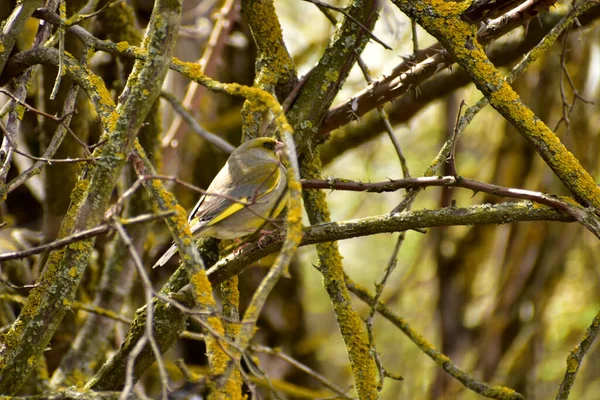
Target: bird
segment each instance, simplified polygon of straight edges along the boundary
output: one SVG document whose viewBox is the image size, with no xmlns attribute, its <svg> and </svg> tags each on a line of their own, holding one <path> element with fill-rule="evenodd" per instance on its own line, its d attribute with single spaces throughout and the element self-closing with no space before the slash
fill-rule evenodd
<svg viewBox="0 0 600 400">
<path fill-rule="evenodd" d="M 281 213 L 286 204 L 287 196 L 287 171 L 280 159 L 284 144 L 271 137 L 261 137 L 246 141 L 232 152 L 224 167 L 217 174 L 203 195 L 189 214 L 188 223 L 194 238 L 203 237 L 211 237 L 219 239 L 236 239 L 255 232 Z M 152 268 L 163 266 L 178 250 L 174 243 L 160 258 Z"/>
</svg>

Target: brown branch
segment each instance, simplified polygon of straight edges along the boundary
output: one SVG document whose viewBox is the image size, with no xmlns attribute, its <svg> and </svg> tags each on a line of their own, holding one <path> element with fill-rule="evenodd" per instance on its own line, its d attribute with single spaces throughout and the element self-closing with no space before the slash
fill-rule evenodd
<svg viewBox="0 0 600 400">
<path fill-rule="evenodd" d="M 379 44 L 387 50 L 393 50 L 391 47 L 381 40 L 368 28 L 346 11 L 344 8 L 335 6 L 322 2 L 318 0 L 302 0 L 308 2 L 321 7 L 333 10 L 342 14 L 351 20 L 361 28 L 373 40 Z"/>
<path fill-rule="evenodd" d="M 470 80 L 462 68 L 456 68 L 450 73 L 438 74 L 427 80 L 418 86 L 419 91 L 418 95 L 413 95 L 409 92 L 394 100 L 387 109 L 392 124 L 399 124 L 407 122 L 426 106 L 435 100 L 444 97 L 453 91 L 470 83 Z M 570 12 L 565 12 L 558 14 L 551 14 L 539 23 L 533 24 L 529 29 L 527 37 L 521 40 L 514 40 L 500 44 L 493 44 L 488 52 L 490 60 L 497 66 L 506 66 L 531 50 L 527 57 L 527 62 L 519 64 L 524 67 L 528 66 L 531 60 L 537 59 L 548 47 L 544 43 L 552 42 L 549 37 L 548 32 L 563 31 L 565 18 L 569 18 Z M 350 149 L 368 141 L 380 134 L 384 129 L 383 125 L 375 115 L 367 114 L 360 124 L 351 124 L 344 126 L 343 130 L 338 130 L 321 149 L 321 156 L 325 164 L 331 162 L 334 158 Z M 582 26 L 588 26 L 600 16 L 600 6 L 596 6 L 578 15 L 578 20 Z M 520 74 L 524 68 L 517 67 L 509 76 L 515 76 Z M 539 50 L 532 50 L 534 47 Z"/>
<path fill-rule="evenodd" d="M 319 132 L 321 134 L 326 134 L 342 126 L 363 115 L 369 111 L 390 101 L 410 91 L 438 72 L 452 65 L 454 61 L 448 58 L 439 43 L 437 43 L 411 57 L 392 69 L 391 73 L 376 80 L 366 88 L 354 95 L 347 101 L 329 110 Z M 489 23 L 478 34 L 478 41 L 485 45 L 520 26 L 526 21 L 538 14 L 540 10 L 548 7 L 547 1 L 528 1 L 520 7 L 512 10 L 508 13 Z"/>
<path fill-rule="evenodd" d="M 446 176 L 440 177 L 431 177 L 411 178 L 372 183 L 367 183 L 342 179 L 330 178 L 326 180 L 302 180 L 303 189 L 325 189 L 349 191 L 382 193 L 387 192 L 393 192 L 402 189 L 408 189 L 432 187 L 438 186 L 451 187 L 460 187 L 473 190 L 475 192 L 483 192 L 502 197 L 518 198 L 533 201 L 550 206 L 568 214 L 573 212 L 573 204 L 551 195 L 547 195 L 539 192 L 522 189 L 504 187 L 474 180 L 462 177 Z"/>
<path fill-rule="evenodd" d="M 96 227 L 78 232 L 64 238 L 46 244 L 21 251 L 0 253 L 0 262 L 9 260 L 25 258 L 36 254 L 40 254 L 46 251 L 58 249 L 73 243 L 104 234 L 111 230 L 110 224 L 105 223 Z M 173 212 L 165 212 L 163 213 L 142 215 L 137 217 L 126 220 L 121 220 L 121 224 L 125 225 L 129 225 L 150 222 L 159 219 L 170 217 L 175 213 Z"/>
<path fill-rule="evenodd" d="M 485 204 L 467 207 L 452 207 L 435 210 L 428 210 L 410 211 L 392 215 L 387 214 L 358 219 L 317 224 L 304 229 L 301 247 L 318 243 L 343 240 L 382 233 L 402 232 L 408 230 L 419 230 L 433 227 L 446 226 L 491 224 L 502 224 L 514 222 L 543 221 L 574 222 L 574 218 L 544 205 L 536 205 L 530 201 L 493 204 Z M 211 283 L 218 284 L 243 271 L 245 267 L 269 254 L 276 252 L 281 246 L 283 242 L 283 236 L 281 232 L 276 232 L 263 238 L 260 244 L 254 243 L 248 245 L 236 255 L 230 255 L 219 260 L 208 272 Z"/>
</svg>

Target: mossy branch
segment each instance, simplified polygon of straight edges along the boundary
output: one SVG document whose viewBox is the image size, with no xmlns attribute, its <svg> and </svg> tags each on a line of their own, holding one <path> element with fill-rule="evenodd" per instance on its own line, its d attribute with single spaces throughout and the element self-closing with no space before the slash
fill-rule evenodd
<svg viewBox="0 0 600 400">
<path fill-rule="evenodd" d="M 171 231 L 173 239 L 179 250 L 183 266 L 187 272 L 192 291 L 195 306 L 201 310 L 207 312 L 209 316 L 205 318 L 206 324 L 220 336 L 224 336 L 225 332 L 222 322 L 217 316 L 216 302 L 212 294 L 213 289 L 207 277 L 203 261 L 197 249 L 187 221 L 187 215 L 185 211 L 177 202 L 174 196 L 165 189 L 160 180 L 144 180 L 143 184 L 154 203 L 160 211 L 175 211 L 175 215 L 165 221 Z M 216 376 L 222 375 L 226 371 L 228 357 L 226 353 L 228 345 L 220 342 L 217 338 L 207 332 L 206 337 L 207 353 L 212 372 Z M 140 145 L 136 143 L 133 163 L 140 178 L 156 175 L 156 171 Z M 220 394 L 237 398 L 241 396 L 241 385 L 227 385 Z"/>
<path fill-rule="evenodd" d="M 276 97 L 281 104 L 297 82 L 297 72 L 293 61 L 285 45 L 281 28 L 272 0 L 243 0 L 242 5 L 242 14 L 250 27 L 258 52 L 256 60 L 254 87 L 267 91 Z M 257 110 L 252 107 L 252 103 L 246 101 L 242 109 L 243 127 L 243 136 L 244 140 L 259 136 L 262 125 L 262 110 Z"/>
<path fill-rule="evenodd" d="M 466 387 L 476 393 L 488 398 L 506 400 L 521 400 L 525 397 L 509 388 L 501 386 L 493 386 L 479 380 L 459 368 L 445 355 L 438 350 L 421 335 L 417 332 L 402 318 L 397 316 L 387 307 L 383 303 L 379 302 L 376 306 L 379 313 L 398 328 L 429 357 L 437 364 Z M 346 276 L 346 284 L 349 290 L 370 306 L 373 304 L 374 297 L 364 288 L 354 282 Z"/>
<path fill-rule="evenodd" d="M 105 125 L 104 144 L 96 149 L 94 156 L 102 158 L 94 167 L 85 170 L 72 194 L 72 206 L 66 216 L 61 229 L 63 235 L 98 225 L 102 219 L 113 189 L 137 134 L 154 99 L 158 97 L 161 85 L 169 66 L 170 57 L 178 28 L 181 5 L 173 1 L 158 1 L 155 6 L 151 22 L 148 27 L 145 48 L 152 56 L 144 62 L 137 63 L 124 91 L 118 113 L 113 114 L 115 118 Z M 74 298 L 76 290 L 86 268 L 93 248 L 94 240 L 89 239 L 82 242 L 74 243 L 62 250 L 51 254 L 37 287 L 32 290 L 19 316 L 6 335 L 4 343 L 0 350 L 0 393 L 13 394 L 22 386 L 49 342 Z M 109 103 L 108 107 L 112 108 L 112 101 L 108 95 L 104 100 Z M 97 81 L 96 86 L 103 87 L 102 81 Z M 37 338 L 33 342 L 27 338 Z"/>
<path fill-rule="evenodd" d="M 600 312 L 594 318 L 583 337 L 573 350 L 572 350 L 567 358 L 567 367 L 557 395 L 555 400 L 567 400 L 578 373 L 580 367 L 586 354 L 591 347 L 600 332 Z"/>
<path fill-rule="evenodd" d="M 43 5 L 44 1 L 42 0 L 23 0 L 15 8 L 2 27 L 2 31 L 0 34 L 0 73 L 2 72 L 7 62 L 15 44 L 24 27 L 26 22 L 31 16 L 35 10 Z"/>
<path fill-rule="evenodd" d="M 521 99 L 487 57 L 483 48 L 477 40 L 476 27 L 461 20 L 460 14 L 468 4 L 467 2 L 446 2 L 426 1 L 412 2 L 401 0 L 393 0 L 394 4 L 410 18 L 419 24 L 440 42 L 466 72 L 477 87 L 488 99 L 491 105 L 505 118 L 533 145 L 538 153 L 559 178 L 584 205 L 600 208 L 600 188 L 574 155 L 568 151 L 555 134 L 541 121 Z"/>
<path fill-rule="evenodd" d="M 340 19 L 331 40 L 319 62 L 313 69 L 288 114 L 289 119 L 296 131 L 296 140 L 300 154 L 313 149 L 312 143 L 330 106 L 357 59 L 364 49 L 370 37 L 364 30 L 359 28 L 353 20 L 344 14 Z M 347 14 L 359 21 L 368 29 L 372 29 L 379 15 L 380 8 L 382 3 L 378 0 L 365 0 L 363 1 L 352 1 L 346 9 Z"/>
<path fill-rule="evenodd" d="M 365 327 L 360 316 L 353 308 L 349 292 L 344 283 L 344 274 L 341 255 L 336 241 L 318 243 L 316 247 L 319 261 L 317 268 L 323 276 L 323 283 L 333 307 L 340 332 L 344 341 L 352 369 L 356 391 L 360 399 L 378 399 L 377 367 L 373 356 Z M 304 190 L 303 195 L 305 207 L 311 224 L 316 225 L 330 222 L 330 215 L 326 200 L 326 194 L 320 190 Z M 302 167 L 302 174 L 304 178 L 313 179 L 321 177 L 321 165 L 318 153 L 313 157 L 305 157 Z"/>
<path fill-rule="evenodd" d="M 438 210 L 427 210 L 411 211 L 393 215 L 386 214 L 351 220 L 322 223 L 305 228 L 302 240 L 301 246 L 306 246 L 324 242 L 342 240 L 375 234 L 401 232 L 408 230 L 420 230 L 434 227 L 447 226 L 465 226 L 487 224 L 503 224 L 515 222 L 538 221 L 573 222 L 573 218 L 559 212 L 555 209 L 528 201 L 494 204 L 485 204 L 467 207 L 451 207 Z M 279 232 L 265 238 L 260 245 L 253 243 L 244 248 L 242 252 L 235 257 L 231 255 L 220 260 L 208 270 L 209 278 L 214 285 L 240 273 L 249 264 L 277 251 L 281 247 L 283 240 L 283 234 Z"/>
</svg>

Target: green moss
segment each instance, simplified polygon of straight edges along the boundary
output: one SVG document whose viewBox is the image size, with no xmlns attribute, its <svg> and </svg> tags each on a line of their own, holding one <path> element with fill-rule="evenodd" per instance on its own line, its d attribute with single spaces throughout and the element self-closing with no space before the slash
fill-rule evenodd
<svg viewBox="0 0 600 400">
<path fill-rule="evenodd" d="M 600 190 L 592 178 L 579 162 L 565 147 L 554 133 L 527 107 L 487 57 L 483 48 L 476 40 L 476 27 L 468 24 L 460 19 L 460 14 L 468 2 L 455 2 L 440 0 L 430 0 L 416 3 L 393 0 L 396 5 L 440 41 L 472 79 L 478 88 L 489 100 L 491 105 L 513 124 L 518 131 L 533 144 L 538 152 L 555 173 L 576 196 L 596 208 L 600 208 Z"/>
</svg>

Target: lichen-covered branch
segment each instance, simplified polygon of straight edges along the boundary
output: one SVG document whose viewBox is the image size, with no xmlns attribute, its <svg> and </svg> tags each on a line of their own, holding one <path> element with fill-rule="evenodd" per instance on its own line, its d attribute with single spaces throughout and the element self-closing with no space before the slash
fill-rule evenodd
<svg viewBox="0 0 600 400">
<path fill-rule="evenodd" d="M 397 327 L 427 355 L 443 369 L 469 389 L 481 395 L 489 398 L 505 400 L 522 400 L 523 396 L 512 389 L 501 386 L 493 386 L 479 380 L 459 368 L 445 355 L 438 350 L 421 335 L 413 329 L 410 326 L 403 318 L 397 316 L 388 308 L 382 302 L 375 305 L 379 313 Z M 346 284 L 351 292 L 369 305 L 373 305 L 374 297 L 366 289 L 353 282 L 350 278 L 346 277 Z"/>
<path fill-rule="evenodd" d="M 344 274 L 341 255 L 336 241 L 318 243 L 316 247 L 319 261 L 317 268 L 323 276 L 323 284 L 327 292 L 333 307 L 340 332 L 344 341 L 353 372 L 355 387 L 360 399 L 378 399 L 377 367 L 373 356 L 365 327 L 361 318 L 352 305 L 350 295 L 344 282 Z M 327 223 L 331 220 L 325 193 L 319 190 L 304 190 L 303 195 L 305 207 L 312 225 Z M 320 159 L 318 153 L 312 157 L 306 157 L 302 166 L 302 175 L 306 178 L 320 178 L 321 170 Z"/>
<path fill-rule="evenodd" d="M 297 72 L 292 59 L 284 43 L 281 29 L 272 0 L 242 0 L 242 14 L 245 18 L 251 30 L 258 53 L 256 58 L 254 87 L 267 91 L 276 97 L 281 104 L 297 82 Z M 253 109 L 252 103 L 246 101 L 242 110 L 243 123 L 243 136 L 245 140 L 259 135 L 262 124 L 262 110 Z"/>
<path fill-rule="evenodd" d="M 571 352 L 567 358 L 567 367 L 557 395 L 555 400 L 567 400 L 578 373 L 580 367 L 586 354 L 596 339 L 600 330 L 600 313 L 594 317 L 591 325 L 588 328 L 585 334 L 581 340 Z"/>
<path fill-rule="evenodd" d="M 0 35 L 0 72 L 1 74 L 11 53 L 14 45 L 26 22 L 36 9 L 42 6 L 44 2 L 43 0 L 23 0 L 14 8 L 12 13 L 3 25 Z"/>
<path fill-rule="evenodd" d="M 96 345 L 110 335 L 116 321 L 101 319 L 101 315 L 89 315 L 79 330 L 73 343 L 53 374 L 51 383 L 54 388 L 70 384 L 82 385 L 82 380 L 92 377 L 97 366 L 106 360 L 105 347 Z M 123 240 L 117 235 L 109 247 L 105 265 L 103 269 L 99 287 L 94 299 L 94 305 L 103 309 L 118 313 L 123 305 L 132 287 L 134 274 L 134 263 Z M 100 22 L 106 27 L 110 39 L 117 42 L 123 40 L 134 45 L 140 45 L 142 38 L 140 31 L 133 28 L 135 24 L 134 12 L 128 4 L 119 3 L 105 9 L 98 17 Z M 145 125 L 140 131 L 138 137 L 144 148 L 152 154 L 156 154 L 155 148 L 158 141 L 157 132 L 161 127 L 157 100 L 148 114 Z M 151 211 L 151 207 L 147 197 L 143 192 L 137 192 L 126 199 L 123 216 L 132 217 Z M 128 228 L 137 250 L 142 249 L 147 236 L 147 226 L 138 225 Z M 125 173 L 126 188 L 133 183 L 137 177 L 130 167 Z M 126 59 L 123 64 L 124 73 L 130 73 L 134 65 L 133 59 Z M 104 0 L 96 6 L 101 9 L 109 4 L 108 0 Z"/>
<path fill-rule="evenodd" d="M 112 120 L 105 124 L 104 143 L 94 151 L 94 156 L 102 158 L 94 167 L 84 170 L 72 194 L 72 206 L 64 220 L 61 232 L 65 234 L 97 225 L 102 219 L 113 189 L 138 132 L 154 99 L 158 97 L 163 79 L 168 69 L 170 57 L 178 28 L 181 5 L 174 1 L 158 1 L 155 6 L 152 19 L 148 27 L 145 48 L 151 56 L 146 61 L 137 63 L 124 91 L 118 113 L 114 113 Z M 51 254 L 37 287 L 31 291 L 21 313 L 6 335 L 0 351 L 0 393 L 14 394 L 24 382 L 49 342 L 73 299 L 93 248 L 94 240 L 89 239 L 82 242 L 74 243 L 62 250 Z M 109 95 L 103 101 L 111 103 Z M 26 340 L 34 336 L 36 341 Z"/>
<path fill-rule="evenodd" d="M 485 204 L 463 208 L 459 207 L 451 207 L 438 210 L 424 210 L 405 212 L 394 215 L 385 214 L 352 220 L 331 222 L 318 224 L 305 228 L 301 246 L 311 245 L 324 242 L 341 240 L 382 233 L 402 232 L 408 230 L 420 230 L 433 227 L 446 226 L 464 226 L 484 224 L 502 224 L 514 222 L 539 221 L 574 222 L 573 218 L 561 213 L 550 207 L 539 205 L 529 201 L 494 204 Z M 209 278 L 214 285 L 240 273 L 250 263 L 278 250 L 283 242 L 283 233 L 276 233 L 265 238 L 260 244 L 251 244 L 244 248 L 242 252 L 235 257 L 231 255 L 222 259 L 209 270 Z"/>
<path fill-rule="evenodd" d="M 313 69 L 288 114 L 288 119 L 295 129 L 297 146 L 301 155 L 307 150 L 312 151 L 313 147 L 312 143 L 330 106 L 357 59 L 370 39 L 369 35 L 349 18 L 344 14 L 336 27 L 331 40 L 319 62 Z M 372 29 L 378 17 L 382 1 L 377 0 L 367 0 L 363 1 L 352 1 L 346 9 L 347 13 L 360 22 L 368 29 Z"/>
<path fill-rule="evenodd" d="M 600 190 L 594 180 L 582 166 L 574 155 L 566 149 L 559 139 L 523 102 L 487 57 L 483 48 L 477 40 L 476 28 L 460 19 L 460 15 L 468 3 L 427 1 L 411 2 L 400 0 L 393 0 L 394 4 L 437 39 L 467 73 L 480 91 L 487 97 L 491 105 L 517 129 L 535 148 L 540 155 L 560 179 L 583 204 L 596 208 L 600 208 Z"/>
</svg>

